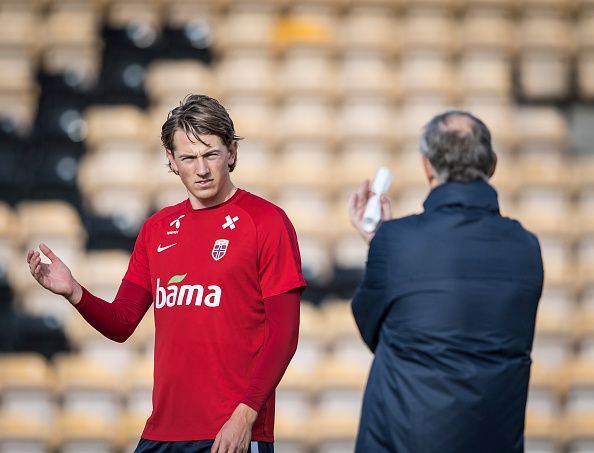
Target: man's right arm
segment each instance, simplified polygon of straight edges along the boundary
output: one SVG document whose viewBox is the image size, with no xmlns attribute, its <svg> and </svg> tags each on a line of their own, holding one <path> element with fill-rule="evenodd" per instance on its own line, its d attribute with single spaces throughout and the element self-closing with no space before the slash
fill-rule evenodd
<svg viewBox="0 0 594 453">
<path fill-rule="evenodd" d="M 63 296 L 74 306 L 89 323 L 101 333 L 114 341 L 123 342 L 131 335 L 148 309 L 152 301 L 152 295 L 150 291 L 131 281 L 124 279 L 113 302 L 109 303 L 93 295 L 83 288 L 73 276 L 70 270 L 54 252 L 46 244 L 40 244 L 40 251 L 49 259 L 50 263 L 41 263 L 41 252 L 30 250 L 27 255 L 27 260 L 31 274 L 41 286 L 56 294 Z"/>
<path fill-rule="evenodd" d="M 107 338 L 120 343 L 126 341 L 136 328 L 152 303 L 152 294 L 144 288 L 127 280 L 123 280 L 120 286 L 114 301 L 110 303 L 92 294 L 83 287 L 81 301 L 74 306 L 88 323 Z"/>
<path fill-rule="evenodd" d="M 388 285 L 388 253 L 385 235 L 385 228 L 380 227 L 371 241 L 369 251 L 367 264 L 363 281 L 354 295 L 352 303 L 352 311 L 361 336 L 372 352 L 376 349 L 379 339 L 379 333 L 386 314 L 390 306 L 386 289 Z"/>
</svg>

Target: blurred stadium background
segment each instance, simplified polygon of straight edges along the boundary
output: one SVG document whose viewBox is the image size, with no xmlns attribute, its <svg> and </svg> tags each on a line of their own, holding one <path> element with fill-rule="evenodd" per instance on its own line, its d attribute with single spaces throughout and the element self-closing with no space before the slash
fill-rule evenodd
<svg viewBox="0 0 594 453">
<path fill-rule="evenodd" d="M 115 295 L 141 222 L 155 210 L 186 198 L 178 178 L 168 172 L 158 137 L 167 112 L 187 94 L 199 92 L 218 97 L 229 110 L 242 140 L 234 181 L 243 188 L 270 198 L 286 210 L 297 228 L 309 288 L 304 296 L 300 346 L 278 393 L 276 435 L 278 452 L 352 452 L 362 392 L 371 357 L 357 335 L 347 303 L 364 267 L 366 247 L 347 223 L 346 194 L 383 164 L 394 170 L 393 205 L 397 216 L 420 211 L 428 190 L 419 165 L 417 142 L 421 126 L 435 113 L 452 106 L 469 109 L 484 119 L 493 131 L 500 164 L 495 178 L 503 214 L 517 217 L 540 235 L 546 266 L 546 286 L 539 313 L 526 431 L 528 452 L 594 452 L 594 104 L 594 0 L 280 0 L 276 1 L 102 0 L 0 0 L 0 365 L 0 452 L 131 452 L 151 407 L 153 321 L 149 315 L 126 345 L 111 343 L 89 328 L 65 301 L 40 289 L 28 273 L 24 251 L 43 240 L 49 244 L 90 290 L 110 300 Z"/>
</svg>

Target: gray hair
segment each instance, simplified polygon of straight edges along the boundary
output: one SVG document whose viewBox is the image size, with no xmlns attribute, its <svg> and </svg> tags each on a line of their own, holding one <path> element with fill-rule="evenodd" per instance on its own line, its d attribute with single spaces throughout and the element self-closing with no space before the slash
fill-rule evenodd
<svg viewBox="0 0 594 453">
<path fill-rule="evenodd" d="M 436 173 L 437 179 L 441 182 L 468 182 L 478 180 L 488 180 L 496 158 L 491 143 L 491 133 L 485 124 L 479 119 L 470 113 L 462 110 L 450 110 L 433 117 L 429 123 L 424 127 L 420 143 L 420 151 L 428 159 Z"/>
</svg>

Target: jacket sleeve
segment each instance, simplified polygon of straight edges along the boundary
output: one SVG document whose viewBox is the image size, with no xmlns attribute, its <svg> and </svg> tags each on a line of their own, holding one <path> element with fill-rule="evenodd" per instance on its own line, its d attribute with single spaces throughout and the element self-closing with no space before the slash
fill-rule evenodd
<svg viewBox="0 0 594 453">
<path fill-rule="evenodd" d="M 388 281 L 388 256 L 386 230 L 385 225 L 381 225 L 370 244 L 366 269 L 363 281 L 356 291 L 352 303 L 352 309 L 357 326 L 364 341 L 373 353 L 376 349 L 379 339 L 379 334 L 383 321 L 390 306 L 387 289 Z"/>
</svg>

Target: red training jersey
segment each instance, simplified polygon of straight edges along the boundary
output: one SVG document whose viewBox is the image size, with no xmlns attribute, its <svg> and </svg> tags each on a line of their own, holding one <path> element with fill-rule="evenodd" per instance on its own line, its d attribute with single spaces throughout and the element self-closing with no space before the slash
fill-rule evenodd
<svg viewBox="0 0 594 453">
<path fill-rule="evenodd" d="M 166 207 L 146 220 L 140 232 L 124 279 L 137 284 L 152 292 L 154 304 L 155 332 L 153 410 L 142 435 L 145 439 L 161 441 L 212 440 L 241 401 L 250 382 L 254 360 L 264 342 L 266 327 L 263 299 L 305 286 L 295 231 L 287 216 L 279 207 L 239 188 L 228 201 L 213 207 L 194 211 L 188 199 L 174 206 Z M 274 392 L 260 410 L 253 426 L 252 440 L 272 442 L 274 422 Z"/>
</svg>

